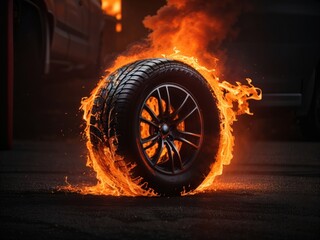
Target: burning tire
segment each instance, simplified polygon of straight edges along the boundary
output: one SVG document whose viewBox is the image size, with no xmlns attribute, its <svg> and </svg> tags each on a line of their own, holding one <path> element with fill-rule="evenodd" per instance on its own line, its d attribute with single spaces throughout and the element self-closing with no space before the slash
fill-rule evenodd
<svg viewBox="0 0 320 240">
<path fill-rule="evenodd" d="M 146 188 L 150 187 L 162 195 L 174 195 L 184 191 L 189 191 L 194 189 L 202 182 L 209 172 L 218 150 L 220 129 L 219 114 L 213 93 L 208 83 L 197 71 L 184 63 L 173 60 L 156 58 L 137 61 L 127 65 L 110 74 L 107 79 L 100 87 L 97 93 L 91 110 L 90 129 L 90 140 L 93 145 L 94 152 L 102 169 L 109 168 L 101 156 L 101 150 L 107 147 L 112 149 L 115 145 L 115 154 L 123 157 L 116 162 L 118 168 L 124 168 L 129 165 L 136 166 L 130 170 L 132 178 L 141 178 L 149 185 L 142 185 Z"/>
</svg>

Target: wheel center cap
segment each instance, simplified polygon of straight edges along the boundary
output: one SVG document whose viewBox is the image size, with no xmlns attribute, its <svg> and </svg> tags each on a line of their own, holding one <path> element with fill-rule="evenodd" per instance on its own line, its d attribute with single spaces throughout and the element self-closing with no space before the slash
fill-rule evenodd
<svg viewBox="0 0 320 240">
<path fill-rule="evenodd" d="M 169 126 L 167 124 L 163 124 L 161 127 L 161 130 L 162 134 L 167 134 L 169 131 Z"/>
</svg>

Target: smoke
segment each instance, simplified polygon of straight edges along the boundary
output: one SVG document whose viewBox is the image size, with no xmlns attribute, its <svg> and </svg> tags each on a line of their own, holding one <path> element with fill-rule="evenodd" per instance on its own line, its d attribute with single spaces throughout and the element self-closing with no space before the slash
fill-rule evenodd
<svg viewBox="0 0 320 240">
<path fill-rule="evenodd" d="M 201 64 L 209 68 L 216 68 L 217 59 L 225 58 L 224 50 L 221 46 L 224 40 L 232 38 L 237 35 L 237 31 L 234 27 L 240 13 L 248 9 L 248 5 L 245 0 L 226 0 L 222 1 L 214 0 L 167 0 L 167 4 L 158 10 L 156 15 L 152 16 L 148 16 L 144 19 L 143 24 L 150 32 L 146 39 L 138 43 L 131 45 L 127 51 L 116 58 L 115 65 L 110 70 L 114 70 L 118 67 L 124 65 L 128 60 L 132 61 L 144 58 L 159 57 L 163 54 L 168 55 L 172 54 L 174 48 L 179 49 L 183 55 L 196 57 Z M 221 64 L 218 68 L 219 72 L 223 69 Z"/>
<path fill-rule="evenodd" d="M 229 0 L 224 1 L 202 0 L 168 0 L 167 4 L 159 10 L 155 16 L 147 16 L 143 22 L 146 28 L 151 30 L 148 39 L 151 43 L 151 47 L 157 51 L 163 49 L 171 49 L 176 46 L 185 54 L 190 55 L 196 53 L 206 62 L 208 61 L 212 63 L 212 55 L 218 55 L 221 44 L 227 37 L 232 37 L 236 32 L 232 28 L 241 12 L 245 6 L 241 1 Z"/>
</svg>

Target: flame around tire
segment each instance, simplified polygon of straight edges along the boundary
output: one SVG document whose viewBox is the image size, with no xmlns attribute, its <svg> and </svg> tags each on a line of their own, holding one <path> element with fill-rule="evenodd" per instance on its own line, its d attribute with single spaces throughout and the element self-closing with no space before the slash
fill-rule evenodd
<svg viewBox="0 0 320 240">
<path fill-rule="evenodd" d="M 242 85 L 238 82 L 235 86 L 227 82 L 220 82 L 213 69 L 209 69 L 199 64 L 196 58 L 182 55 L 179 51 L 175 50 L 174 54 L 169 55 L 164 57 L 171 59 L 178 60 L 188 64 L 200 72 L 210 84 L 213 92 L 213 97 L 217 98 L 217 103 L 220 114 L 220 144 L 216 159 L 211 159 L 212 163 L 211 170 L 209 174 L 198 188 L 192 192 L 182 193 L 182 195 L 200 193 L 214 188 L 214 179 L 217 175 L 221 175 L 223 170 L 223 166 L 229 164 L 233 156 L 232 154 L 234 143 L 234 137 L 232 134 L 232 123 L 237 120 L 237 115 L 244 114 L 252 114 L 249 108 L 248 99 L 259 100 L 262 98 L 261 90 L 253 86 L 250 79 L 247 79 L 249 85 Z M 80 188 L 69 186 L 66 189 L 86 194 L 110 195 L 121 196 L 157 196 L 157 193 L 150 189 L 145 190 L 148 183 L 144 182 L 142 178 L 132 179 L 130 175 L 130 170 L 136 166 L 124 166 L 120 168 L 114 164 L 122 158 L 115 154 L 115 145 L 116 139 L 107 139 L 111 147 L 102 149 L 98 155 L 94 150 L 92 142 L 90 140 L 90 127 L 91 110 L 96 96 L 107 81 L 104 77 L 92 92 L 90 97 L 83 99 L 81 108 L 84 112 L 84 120 L 88 123 L 85 132 L 87 140 L 87 147 L 89 152 L 87 166 L 91 167 L 96 172 L 97 184 L 93 186 L 81 187 Z M 104 167 L 99 163 L 104 162 Z M 232 107 L 236 104 L 236 110 Z M 150 105 L 154 104 L 151 100 Z"/>
<path fill-rule="evenodd" d="M 217 60 L 207 49 L 211 48 L 219 49 L 221 42 L 229 36 L 233 25 L 236 21 L 238 14 L 246 10 L 244 5 L 238 4 L 236 0 L 225 1 L 213 1 L 199 0 L 195 1 L 183 0 L 168 0 L 166 5 L 157 11 L 157 15 L 146 17 L 143 23 L 151 31 L 146 41 L 134 45 L 125 53 L 117 57 L 112 67 L 106 71 L 112 73 L 117 69 L 131 62 L 148 58 L 163 57 L 180 61 L 189 65 L 198 71 L 205 78 L 212 88 L 212 96 L 216 98 L 220 121 L 220 135 L 219 148 L 215 159 L 207 159 L 212 162 L 210 172 L 200 186 L 191 193 L 182 193 L 182 195 L 193 194 L 213 189 L 215 176 L 222 174 L 223 166 L 229 164 L 233 156 L 234 137 L 232 133 L 232 125 L 239 114 L 251 114 L 248 100 L 260 100 L 262 96 L 261 90 L 253 86 L 251 80 L 247 79 L 247 85 L 237 84 L 233 85 L 225 81 L 220 81 L 218 73 L 223 69 L 216 70 Z M 97 86 L 92 92 L 90 97 L 83 99 L 81 108 L 84 112 L 84 119 L 88 125 L 85 130 L 88 152 L 88 160 L 87 165 L 96 172 L 97 184 L 93 186 L 83 187 L 74 187 L 70 185 L 64 188 L 84 194 L 93 194 L 123 196 L 154 196 L 158 195 L 151 189 L 147 189 L 142 178 L 131 179 L 130 171 L 136 166 L 124 166 L 120 168 L 114 163 L 121 161 L 122 157 L 115 154 L 117 138 L 105 139 L 109 144 L 110 148 L 105 147 L 94 153 L 93 144 L 90 140 L 90 117 L 95 114 L 91 112 L 95 100 L 108 81 L 108 74 L 100 80 Z M 182 50 L 181 54 L 175 47 Z M 230 11 L 224 11 L 231 7 Z"/>
</svg>

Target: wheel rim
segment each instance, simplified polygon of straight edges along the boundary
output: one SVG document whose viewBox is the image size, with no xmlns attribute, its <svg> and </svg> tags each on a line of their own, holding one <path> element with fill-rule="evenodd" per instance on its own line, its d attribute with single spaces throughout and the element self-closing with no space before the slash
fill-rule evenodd
<svg viewBox="0 0 320 240">
<path fill-rule="evenodd" d="M 203 139 L 203 120 L 199 106 L 192 94 L 182 87 L 174 84 L 164 84 L 155 88 L 145 99 L 140 109 L 138 130 L 139 134 L 139 149 L 147 163 L 151 168 L 159 172 L 170 175 L 175 175 L 185 171 L 190 167 L 200 151 Z"/>
</svg>

